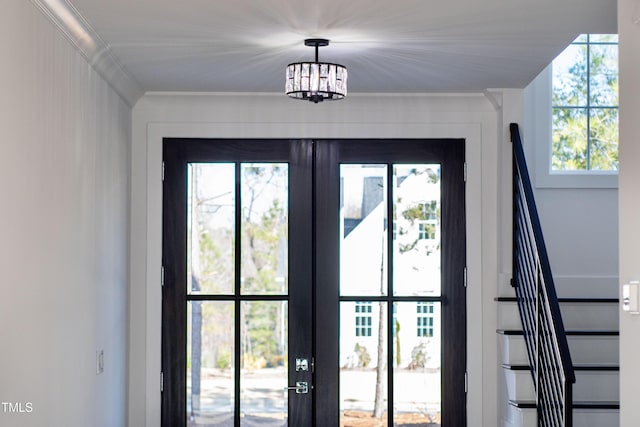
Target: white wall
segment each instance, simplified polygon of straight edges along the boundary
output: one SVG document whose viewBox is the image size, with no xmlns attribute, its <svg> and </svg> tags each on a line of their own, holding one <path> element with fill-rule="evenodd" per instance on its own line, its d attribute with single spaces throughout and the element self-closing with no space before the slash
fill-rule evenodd
<svg viewBox="0 0 640 427">
<path fill-rule="evenodd" d="M 640 5 L 637 0 L 618 0 L 618 21 L 620 60 L 620 157 L 621 161 L 619 178 L 620 186 L 619 214 L 620 222 L 620 283 L 640 279 L 640 268 L 638 244 L 640 240 L 640 223 L 639 219 L 640 205 L 640 146 L 639 142 L 640 130 L 640 64 Z M 640 394 L 640 340 L 640 316 L 621 313 L 620 318 L 621 412 L 620 419 L 622 427 L 637 426 L 640 419 L 640 406 L 637 399 Z"/>
<path fill-rule="evenodd" d="M 10 414 L 0 404 L 0 426 L 123 426 L 126 421 L 127 332 L 129 169 L 131 110 L 93 70 L 62 34 L 31 2 L 23 0 L 3 0 L 0 18 L 0 120 L 2 135 L 0 142 L 0 321 L 0 402 L 31 404 L 32 413 Z M 104 349 L 105 374 L 96 375 L 96 349 Z"/>
<path fill-rule="evenodd" d="M 468 326 L 469 382 L 470 392 L 468 402 L 469 426 L 497 426 L 496 306 L 493 300 L 497 293 L 498 274 L 503 275 L 502 255 L 497 248 L 505 237 L 502 228 L 504 210 L 510 205 L 502 201 L 497 190 L 503 185 L 500 179 L 504 165 L 500 147 L 505 147 L 503 121 L 522 120 L 522 91 L 497 91 L 489 97 L 482 95 L 354 95 L 340 102 L 327 102 L 317 105 L 288 99 L 281 94 L 244 95 L 220 94 L 146 94 L 133 110 L 131 278 L 131 308 L 129 426 L 152 426 L 159 424 L 160 321 L 161 197 L 161 146 L 163 137 L 262 138 L 332 138 L 424 138 L 449 137 L 466 139 L 469 180 L 467 184 L 467 217 L 469 285 L 468 292 L 469 322 Z M 510 111 L 505 120 L 502 111 Z"/>
<path fill-rule="evenodd" d="M 618 257 L 618 199 L 617 178 L 615 174 L 607 176 L 563 175 L 549 175 L 549 153 L 551 145 L 551 67 L 547 67 L 525 90 L 525 126 L 521 131 L 527 159 L 552 270 L 560 297 L 617 297 Z"/>
</svg>

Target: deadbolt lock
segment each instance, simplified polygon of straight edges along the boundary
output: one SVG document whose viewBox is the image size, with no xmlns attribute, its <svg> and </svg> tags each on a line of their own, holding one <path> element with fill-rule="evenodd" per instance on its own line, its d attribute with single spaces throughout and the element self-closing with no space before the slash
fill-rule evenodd
<svg viewBox="0 0 640 427">
<path fill-rule="evenodd" d="M 308 359 L 304 358 L 297 358 L 296 361 L 296 370 L 297 372 L 302 371 L 309 371 L 309 366 Z"/>
</svg>

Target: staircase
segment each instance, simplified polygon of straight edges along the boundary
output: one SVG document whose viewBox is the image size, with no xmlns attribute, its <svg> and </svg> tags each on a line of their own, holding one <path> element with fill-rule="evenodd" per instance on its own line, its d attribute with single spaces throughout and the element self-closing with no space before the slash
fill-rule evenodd
<svg viewBox="0 0 640 427">
<path fill-rule="evenodd" d="M 618 300 L 614 298 L 588 298 L 559 298 L 560 308 L 565 326 L 576 379 L 573 389 L 573 427 L 613 427 L 619 425 L 619 376 L 618 353 Z M 534 385 L 528 361 L 519 313 L 515 297 L 498 297 L 498 309 L 500 360 L 502 364 L 504 396 L 505 402 L 502 412 L 504 416 L 502 427 L 536 427 L 536 410 Z"/>
<path fill-rule="evenodd" d="M 552 275 L 517 124 L 510 124 L 514 155 L 514 170 L 513 273 L 512 284 L 516 296 L 503 296 L 498 298 L 498 328 L 502 369 L 503 427 L 568 427 L 619 426 L 619 359 L 618 304 L 617 295 L 607 295 L 608 289 L 616 293 L 616 286 L 603 286 L 596 297 L 589 294 L 588 288 L 572 287 L 564 288 L 560 299 Z"/>
</svg>

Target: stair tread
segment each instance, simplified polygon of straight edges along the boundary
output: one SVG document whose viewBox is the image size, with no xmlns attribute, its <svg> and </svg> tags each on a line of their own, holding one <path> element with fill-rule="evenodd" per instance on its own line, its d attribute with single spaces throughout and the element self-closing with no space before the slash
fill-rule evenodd
<svg viewBox="0 0 640 427">
<path fill-rule="evenodd" d="M 619 298 L 590 298 L 572 297 L 567 298 L 558 298 L 559 303 L 619 303 Z M 517 302 L 517 297 L 497 297 L 493 299 L 498 302 Z"/>
<path fill-rule="evenodd" d="M 575 364 L 573 367 L 574 371 L 620 371 L 619 365 L 613 364 Z M 530 366 L 525 364 L 511 364 L 505 363 L 501 366 L 506 369 L 516 371 L 526 371 L 530 370 Z"/>
<path fill-rule="evenodd" d="M 573 401 L 573 409 L 619 409 L 620 405 L 619 401 Z M 519 401 L 509 400 L 509 404 L 518 408 L 527 409 L 532 409 L 536 408 L 536 403 L 533 401 Z"/>
<path fill-rule="evenodd" d="M 615 330 L 566 330 L 565 333 L 568 336 L 619 336 L 619 331 Z M 520 336 L 524 334 L 521 329 L 497 329 L 496 331 L 498 334 L 512 336 Z"/>
</svg>

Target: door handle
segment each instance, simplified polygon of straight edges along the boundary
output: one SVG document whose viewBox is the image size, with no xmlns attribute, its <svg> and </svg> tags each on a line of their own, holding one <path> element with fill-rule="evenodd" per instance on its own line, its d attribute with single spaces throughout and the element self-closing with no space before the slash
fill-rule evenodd
<svg viewBox="0 0 640 427">
<path fill-rule="evenodd" d="M 296 386 L 291 386 L 285 387 L 285 390 L 295 390 L 296 394 L 307 394 L 308 392 L 308 383 L 306 382 L 296 382 Z"/>
</svg>

